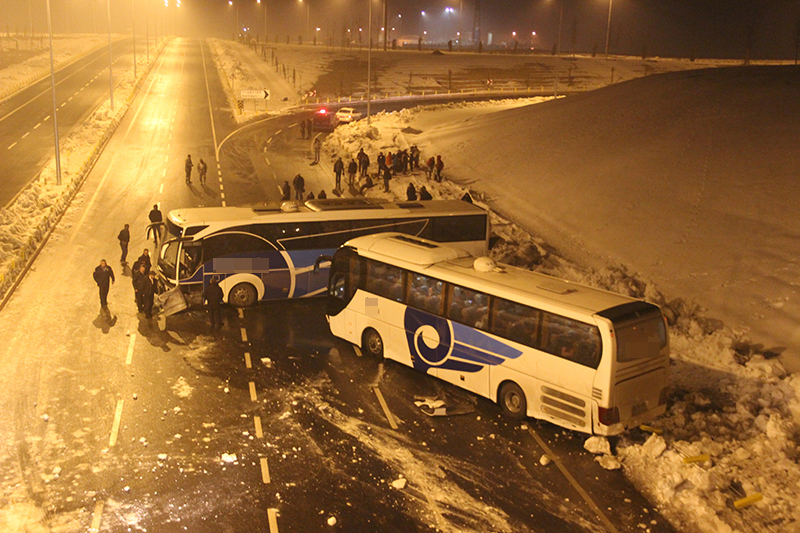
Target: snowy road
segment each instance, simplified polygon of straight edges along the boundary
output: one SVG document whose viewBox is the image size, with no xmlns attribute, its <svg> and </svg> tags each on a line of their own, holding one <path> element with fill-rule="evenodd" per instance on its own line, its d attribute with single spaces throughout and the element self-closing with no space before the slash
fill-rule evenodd
<svg viewBox="0 0 800 533">
<path fill-rule="evenodd" d="M 0 529 L 13 531 L 15 523 L 56 533 L 64 531 L 309 531 L 503 531 L 672 531 L 619 472 L 605 471 L 582 447 L 585 438 L 547 424 L 506 422 L 493 405 L 405 367 L 359 357 L 353 349 L 331 338 L 319 302 L 277 303 L 242 312 L 226 308 L 224 331 L 211 336 L 202 315 L 193 311 L 168 319 L 165 332 L 135 313 L 129 268 L 119 266 L 116 236 L 124 223 L 132 224 L 131 258 L 148 245 L 142 233 L 153 202 L 163 209 L 274 197 L 272 184 L 237 171 L 276 151 L 281 174 L 307 167 L 313 188 L 323 186 L 326 170 L 309 166 L 291 118 L 262 130 L 274 140 L 265 156 L 257 134 L 248 150 L 224 152 L 221 172 L 217 172 L 214 144 L 233 128 L 207 50 L 196 41 L 175 40 L 167 47 L 72 207 L 0 316 L 0 410 L 0 478 L 6 488 L 0 512 Z M 460 417 L 426 417 L 413 404 L 414 395 L 438 396 L 475 410 Z M 104 257 L 117 271 L 106 314 L 100 308 L 90 271 Z M 184 185 L 183 160 L 188 153 L 209 163 L 208 186 Z M 538 460 L 546 453 L 561 460 L 543 467 Z"/>
<path fill-rule="evenodd" d="M 53 99 L 49 75 L 0 103 L 0 175 L 3 179 L 0 189 L 0 205 L 6 205 L 37 175 L 44 163 L 51 159 L 54 153 L 53 133 Z M 56 72 L 56 104 L 58 112 L 59 138 L 65 138 L 74 127 L 80 124 L 109 94 L 108 62 L 108 50 L 104 47 L 83 57 Z M 113 73 L 115 85 L 133 63 L 132 44 L 128 40 L 112 44 Z M 70 157 L 67 149 L 62 157 Z"/>
</svg>

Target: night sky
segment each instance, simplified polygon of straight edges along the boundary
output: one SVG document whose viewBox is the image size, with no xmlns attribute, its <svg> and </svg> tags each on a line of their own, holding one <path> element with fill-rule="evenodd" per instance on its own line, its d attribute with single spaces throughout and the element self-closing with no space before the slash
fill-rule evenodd
<svg viewBox="0 0 800 533">
<path fill-rule="evenodd" d="M 728 58 L 794 58 L 800 22 L 800 1 L 759 0 L 613 0 L 609 52 L 633 55 Z M 604 52 L 609 1 L 603 0 L 481 0 L 481 39 L 486 45 L 491 33 L 493 45 L 504 46 L 513 41 L 511 31 L 517 31 L 518 46 L 550 51 L 557 39 L 560 1 L 563 1 L 562 51 Z M 179 9 L 164 8 L 164 0 L 111 0 L 112 31 L 131 32 L 131 7 L 136 6 L 137 35 L 145 30 L 145 6 L 149 6 L 148 29 L 155 31 L 154 20 L 170 29 L 173 22 L 175 34 L 192 37 L 231 37 L 236 27 L 236 9 L 225 0 L 183 0 Z M 364 41 L 367 33 L 367 0 L 310 0 L 310 11 L 298 0 L 261 0 L 267 4 L 267 30 L 270 41 L 292 39 L 306 32 L 307 16 L 312 35 L 320 26 L 319 39 L 335 38 L 337 44 L 348 27 L 355 36 L 361 25 Z M 466 40 L 472 36 L 476 0 L 416 0 L 389 0 L 391 37 L 427 33 L 426 40 L 445 42 L 461 30 Z M 51 0 L 54 32 L 107 32 L 106 0 Z M 46 31 L 45 0 L 0 0 L 1 30 L 13 33 L 30 31 L 31 21 L 36 32 Z M 264 29 L 264 6 L 253 0 L 237 0 L 240 26 L 249 28 L 252 35 L 262 36 Z M 375 26 L 382 26 L 383 0 L 373 0 Z M 459 10 L 463 4 L 463 16 L 459 19 Z"/>
</svg>

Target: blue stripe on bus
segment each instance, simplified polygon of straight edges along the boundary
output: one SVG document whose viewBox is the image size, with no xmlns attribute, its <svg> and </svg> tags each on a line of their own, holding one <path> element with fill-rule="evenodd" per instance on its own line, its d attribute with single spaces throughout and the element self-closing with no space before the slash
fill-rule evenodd
<svg viewBox="0 0 800 533">
<path fill-rule="evenodd" d="M 514 359 L 520 356 L 522 352 L 497 340 L 478 330 L 414 308 L 407 307 L 404 316 L 404 324 L 409 350 L 413 357 L 414 367 L 426 372 L 432 367 L 469 372 L 478 372 L 486 366 L 500 365 L 508 359 Z M 435 347 L 429 347 L 423 339 L 423 327 L 429 327 L 436 330 L 439 341 Z"/>
</svg>

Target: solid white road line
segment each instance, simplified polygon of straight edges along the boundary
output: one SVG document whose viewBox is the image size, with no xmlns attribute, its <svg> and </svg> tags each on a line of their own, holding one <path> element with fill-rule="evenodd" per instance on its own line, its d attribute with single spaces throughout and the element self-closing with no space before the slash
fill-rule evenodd
<svg viewBox="0 0 800 533">
<path fill-rule="evenodd" d="M 110 163 L 99 184 L 92 197 L 84 209 L 81 217 L 77 224 L 74 227 L 73 232 L 68 241 L 68 245 L 72 245 L 83 223 L 88 215 L 102 188 L 104 183 L 110 174 L 114 166 L 116 159 L 116 155 L 114 155 Z"/>
<path fill-rule="evenodd" d="M 260 458 L 260 462 L 262 474 L 262 480 L 264 484 L 270 484 L 270 478 L 267 460 L 267 458 Z"/>
<path fill-rule="evenodd" d="M 619 533 L 617 529 L 595 503 L 584 489 L 579 485 L 577 481 L 564 466 L 560 460 L 547 445 L 534 429 L 529 427 L 529 432 L 548 456 L 555 463 L 557 467 L 588 505 L 595 513 L 610 533 Z"/>
<path fill-rule="evenodd" d="M 89 529 L 89 533 L 98 533 L 101 523 L 102 514 L 104 503 L 102 500 L 96 502 L 94 510 L 92 517 L 91 525 Z"/>
<path fill-rule="evenodd" d="M 393 416 L 389 410 L 388 406 L 378 386 L 372 388 L 378 399 L 380 404 L 383 409 L 387 419 L 392 429 L 399 429 L 395 421 Z"/>
<path fill-rule="evenodd" d="M 278 510 L 274 508 L 268 508 L 268 521 L 270 533 L 279 533 L 278 531 L 277 518 L 277 514 Z"/>
<path fill-rule="evenodd" d="M 136 338 L 136 334 L 134 333 L 135 334 L 131 334 L 130 339 L 126 360 L 126 365 L 130 365 L 132 362 L 132 360 Z"/>
<path fill-rule="evenodd" d="M 123 406 L 124 400 L 119 399 L 116 406 L 115 414 L 110 437 L 109 442 L 109 447 L 113 447 L 116 443 L 118 435 L 120 425 Z"/>
<path fill-rule="evenodd" d="M 254 382 L 249 382 L 249 389 L 251 401 L 257 401 L 257 395 L 256 391 L 255 384 Z"/>
</svg>

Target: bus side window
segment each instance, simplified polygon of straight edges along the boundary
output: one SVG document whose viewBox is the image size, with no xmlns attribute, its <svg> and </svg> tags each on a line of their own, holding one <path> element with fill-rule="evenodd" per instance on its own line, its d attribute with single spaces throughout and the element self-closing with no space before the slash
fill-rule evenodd
<svg viewBox="0 0 800 533">
<path fill-rule="evenodd" d="M 408 304 L 433 314 L 442 314 L 443 295 L 444 283 L 438 280 L 429 277 L 414 273 L 409 273 L 408 296 L 407 300 Z"/>
<path fill-rule="evenodd" d="M 448 285 L 447 298 L 447 317 L 452 320 L 468 325 L 468 326 L 486 330 L 488 325 L 488 307 L 484 304 L 489 300 L 486 295 L 473 290 L 453 285 Z"/>
<path fill-rule="evenodd" d="M 598 368 L 600 357 L 600 337 L 598 328 L 594 326 L 550 313 L 544 313 L 543 326 L 543 331 L 547 331 L 547 336 L 543 335 L 540 349 L 558 357 L 566 359 L 591 368 Z"/>
<path fill-rule="evenodd" d="M 492 308 L 492 319 L 490 331 L 495 334 L 521 344 L 536 348 L 539 344 L 538 334 L 541 312 L 537 309 L 499 298 L 494 298 Z"/>
</svg>

